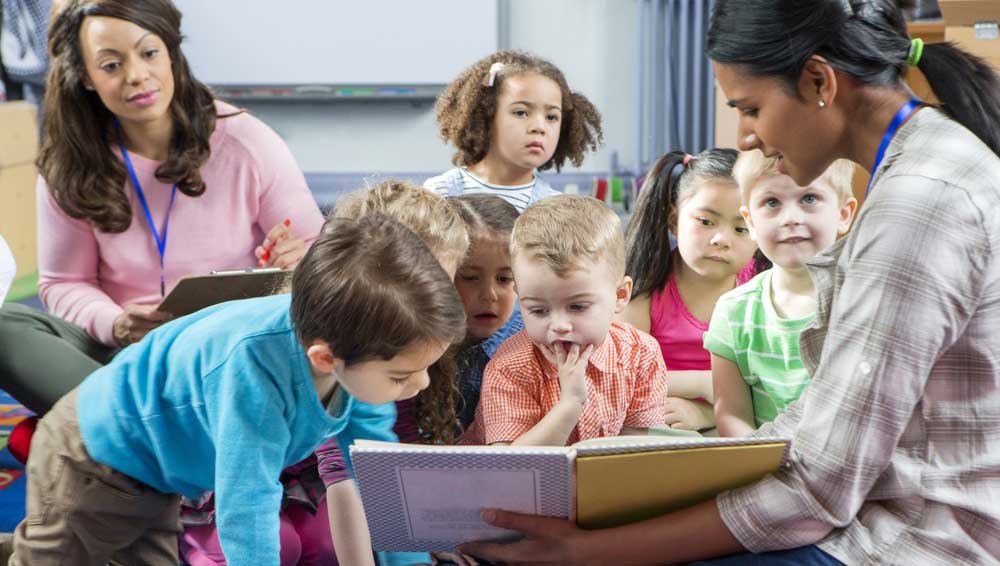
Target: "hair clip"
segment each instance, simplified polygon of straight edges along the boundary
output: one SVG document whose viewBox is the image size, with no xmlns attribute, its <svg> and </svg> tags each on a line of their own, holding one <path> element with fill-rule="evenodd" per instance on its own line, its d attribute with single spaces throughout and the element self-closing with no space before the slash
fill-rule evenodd
<svg viewBox="0 0 1000 566">
<path fill-rule="evenodd" d="M 922 39 L 918 38 L 912 38 L 906 61 L 910 66 L 917 67 L 921 59 L 924 47 L 924 43 Z"/>
<path fill-rule="evenodd" d="M 492 87 L 494 86 L 497 74 L 503 70 L 505 66 L 505 64 L 501 62 L 494 62 L 490 67 L 488 72 L 488 76 L 483 79 L 482 85 L 486 87 Z"/>
</svg>

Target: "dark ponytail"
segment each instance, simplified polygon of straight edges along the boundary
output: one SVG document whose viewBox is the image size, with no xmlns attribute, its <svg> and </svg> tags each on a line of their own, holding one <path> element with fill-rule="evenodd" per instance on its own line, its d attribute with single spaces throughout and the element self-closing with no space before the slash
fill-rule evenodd
<svg viewBox="0 0 1000 566">
<path fill-rule="evenodd" d="M 664 287 L 672 270 L 672 249 L 670 235 L 676 231 L 678 207 L 692 195 L 696 185 L 695 181 L 724 180 L 736 185 L 731 173 L 739 152 L 732 149 L 709 149 L 693 157 L 685 164 L 686 153 L 677 151 L 666 154 L 656 161 L 646 176 L 638 197 L 635 210 L 626 229 L 626 273 L 635 281 L 632 296 L 650 295 Z"/>
<path fill-rule="evenodd" d="M 807 2 L 800 0 L 717 0 L 707 39 L 707 54 L 714 62 L 739 65 L 752 75 L 782 77 L 789 92 L 796 92 L 796 85 L 806 63 L 813 54 L 823 56 L 833 68 L 846 72 L 865 85 L 882 86 L 897 86 L 906 72 L 910 43 L 903 13 L 896 0 L 818 0 Z M 1000 156 L 1000 80 L 995 72 L 980 59 L 950 44 L 933 44 L 926 46 L 918 64 L 941 103 L 941 110 L 974 133 Z"/>
<path fill-rule="evenodd" d="M 970 130 L 996 154 L 1000 156 L 1000 76 L 984 61 L 949 42 L 926 45 L 918 65 L 940 102 L 940 109 L 950 117 Z"/>
</svg>

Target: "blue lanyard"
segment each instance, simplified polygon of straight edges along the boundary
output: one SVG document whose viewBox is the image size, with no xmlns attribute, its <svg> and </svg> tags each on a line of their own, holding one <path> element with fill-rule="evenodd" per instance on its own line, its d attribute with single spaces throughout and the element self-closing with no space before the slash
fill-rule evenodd
<svg viewBox="0 0 1000 566">
<path fill-rule="evenodd" d="M 173 185 L 170 199 L 164 219 L 162 234 L 158 232 L 131 160 L 125 145 L 119 122 L 115 119 L 114 124 L 119 140 L 121 152 L 130 178 L 142 207 L 148 224 L 155 240 L 160 261 L 160 283 L 161 297 L 165 296 L 165 290 L 164 261 L 169 222 L 169 218 L 177 191 L 177 183 Z"/>
<path fill-rule="evenodd" d="M 911 99 L 896 113 L 882 138 L 871 173 L 871 177 L 866 190 L 866 198 L 870 191 L 872 182 L 891 141 L 901 125 L 923 101 L 915 98 Z"/>
</svg>

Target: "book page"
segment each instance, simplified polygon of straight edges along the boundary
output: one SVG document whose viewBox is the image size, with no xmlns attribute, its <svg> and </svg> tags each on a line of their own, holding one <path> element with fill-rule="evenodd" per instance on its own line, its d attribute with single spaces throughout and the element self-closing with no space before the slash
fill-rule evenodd
<svg viewBox="0 0 1000 566">
<path fill-rule="evenodd" d="M 532 514 L 539 513 L 537 472 L 531 470 L 434 469 L 398 468 L 398 476 L 411 539 L 417 541 L 463 541 L 512 538 L 516 533 L 487 525 L 481 518 L 481 508 L 498 508 Z"/>
</svg>

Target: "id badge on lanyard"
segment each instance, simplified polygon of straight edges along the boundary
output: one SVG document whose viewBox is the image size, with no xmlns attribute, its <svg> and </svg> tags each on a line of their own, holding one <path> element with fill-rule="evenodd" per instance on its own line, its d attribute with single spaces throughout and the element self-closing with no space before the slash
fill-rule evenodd
<svg viewBox="0 0 1000 566">
<path fill-rule="evenodd" d="M 169 202 L 163 222 L 162 232 L 158 231 L 128 152 L 125 146 L 119 122 L 115 119 L 114 124 L 119 140 L 121 152 L 130 179 L 141 205 L 148 225 L 155 241 L 160 263 L 160 285 L 161 297 L 165 297 L 165 253 L 170 214 L 174 203 L 177 190 L 177 183 L 173 185 Z"/>
</svg>

